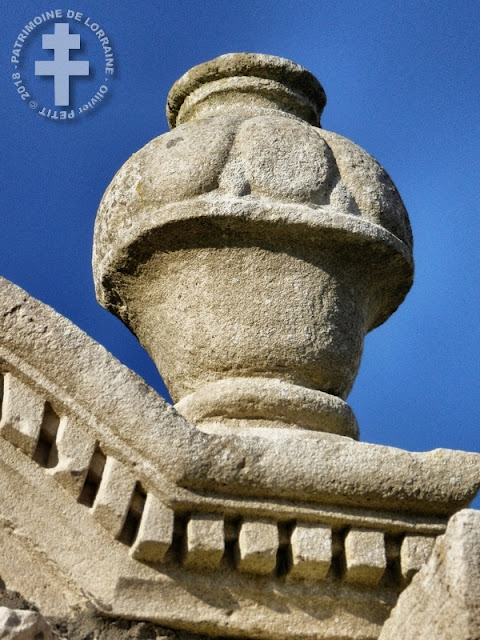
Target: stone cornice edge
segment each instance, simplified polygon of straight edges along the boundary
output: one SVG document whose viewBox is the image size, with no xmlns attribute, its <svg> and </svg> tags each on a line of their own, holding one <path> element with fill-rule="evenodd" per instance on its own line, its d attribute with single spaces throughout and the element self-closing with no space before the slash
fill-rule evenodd
<svg viewBox="0 0 480 640">
<path fill-rule="evenodd" d="M 33 368 L 77 403 L 108 425 L 127 446 L 127 456 L 135 458 L 141 457 L 172 483 L 185 489 L 229 495 L 349 506 L 383 510 L 448 516 L 472 501 L 480 485 L 480 454 L 441 449 L 425 453 L 412 453 L 389 447 L 355 442 L 347 438 L 332 437 L 316 440 L 299 438 L 290 434 L 274 439 L 246 435 L 230 436 L 203 433 L 184 419 L 140 378 L 71 322 L 12 283 L 2 278 L 0 282 L 0 344 L 20 361 Z"/>
</svg>

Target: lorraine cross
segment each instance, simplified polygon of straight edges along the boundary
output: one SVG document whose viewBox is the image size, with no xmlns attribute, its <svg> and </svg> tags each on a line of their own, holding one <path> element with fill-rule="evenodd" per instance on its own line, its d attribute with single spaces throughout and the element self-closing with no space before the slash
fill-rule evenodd
<svg viewBox="0 0 480 640">
<path fill-rule="evenodd" d="M 53 76 L 54 82 L 54 88 L 55 106 L 68 106 L 70 102 L 70 76 L 89 76 L 89 61 L 74 61 L 70 60 L 70 49 L 80 49 L 80 35 L 69 33 L 69 23 L 55 23 L 54 34 L 46 34 L 42 36 L 42 49 L 53 49 L 54 53 L 54 59 L 50 61 L 35 61 L 35 75 L 40 76 Z"/>
</svg>

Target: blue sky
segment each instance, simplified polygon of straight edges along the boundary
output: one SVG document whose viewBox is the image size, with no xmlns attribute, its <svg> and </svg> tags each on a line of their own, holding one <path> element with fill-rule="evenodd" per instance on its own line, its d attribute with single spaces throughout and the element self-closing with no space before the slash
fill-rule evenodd
<svg viewBox="0 0 480 640">
<path fill-rule="evenodd" d="M 91 271 L 91 250 L 94 219 L 100 198 L 115 173 L 133 152 L 166 130 L 165 100 L 172 83 L 192 66 L 223 53 L 241 51 L 269 53 L 289 58 L 310 69 L 324 85 L 328 100 L 321 125 L 351 139 L 381 161 L 394 180 L 410 214 L 415 240 L 416 277 L 414 286 L 401 308 L 388 322 L 367 337 L 361 370 L 349 399 L 359 421 L 362 440 L 418 450 L 446 447 L 480 451 L 479 280 L 479 205 L 480 3 L 476 1 L 438 1 L 210 0 L 117 1 L 70 0 L 55 5 L 48 0 L 23 0 L 1 4 L 0 103 L 2 118 L 2 208 L 0 273 L 72 320 L 161 393 L 166 392 L 152 362 L 127 329 L 95 301 Z M 106 98 L 87 114 L 67 122 L 44 118 L 22 101 L 13 80 L 12 48 L 19 32 L 35 16 L 56 8 L 76 10 L 100 25 L 111 41 L 116 65 Z M 30 63 L 41 49 L 39 34 L 45 25 L 29 36 L 23 51 L 25 64 L 20 66 L 24 84 L 41 100 L 48 100 L 51 80 L 36 78 Z M 102 65 L 100 46 L 91 31 L 85 41 L 95 71 Z M 92 94 L 90 80 L 72 80 L 76 102 Z"/>
</svg>

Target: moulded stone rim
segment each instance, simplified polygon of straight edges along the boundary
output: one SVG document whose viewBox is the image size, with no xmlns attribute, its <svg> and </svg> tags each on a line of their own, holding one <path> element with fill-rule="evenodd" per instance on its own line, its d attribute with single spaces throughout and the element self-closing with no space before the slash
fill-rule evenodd
<svg viewBox="0 0 480 640">
<path fill-rule="evenodd" d="M 308 522 L 329 524 L 338 528 L 339 520 L 343 523 L 345 518 L 351 526 L 356 526 L 360 521 L 365 528 L 387 527 L 388 531 L 398 533 L 405 530 L 426 535 L 439 535 L 445 531 L 445 517 L 421 513 L 422 522 L 418 523 L 418 513 L 411 514 L 392 510 L 372 508 L 368 505 L 352 505 L 285 500 L 280 496 L 271 497 L 267 503 L 259 496 L 244 497 L 226 492 L 196 491 L 194 500 L 188 487 L 180 489 L 155 465 L 148 465 L 148 470 L 144 464 L 137 466 L 138 479 L 174 510 L 185 514 L 193 510 L 211 514 L 218 513 L 218 506 L 220 502 L 226 516 L 237 519 L 238 515 L 283 521 L 299 518 Z M 79 405 L 78 400 L 49 380 L 44 379 L 43 372 L 18 358 L 14 353 L 0 347 L 0 368 L 20 381 L 27 387 L 38 392 L 40 399 L 54 404 L 63 418 L 73 418 L 77 430 L 80 426 L 95 442 L 96 436 L 101 440 L 103 453 L 125 464 L 138 463 L 138 452 L 129 441 L 127 449 L 116 427 L 112 430 L 110 421 L 98 421 L 88 408 Z M 235 442 L 258 437 L 258 430 L 250 427 L 234 433 Z M 332 444 L 346 443 L 352 439 L 325 432 L 318 433 L 323 441 Z M 277 441 L 291 441 L 298 437 L 296 429 L 277 429 Z M 203 433 L 214 438 L 223 434 L 201 429 Z M 51 469 L 43 468 L 47 476 L 56 479 Z M 27 458 L 31 457 L 13 443 L 13 447 Z M 0 442 L 12 442 L 2 432 Z M 147 450 L 151 452 L 155 447 L 151 439 Z M 195 434 L 203 435 L 198 430 L 188 423 Z M 230 441 L 232 433 L 224 434 Z M 176 417 L 181 421 L 182 415 L 177 413 Z M 173 414 L 176 408 L 168 406 Z M 143 453 L 144 459 L 149 457 Z"/>
<path fill-rule="evenodd" d="M 336 240 L 354 246 L 358 243 L 368 242 L 370 248 L 378 249 L 380 255 L 385 255 L 385 250 L 390 253 L 388 262 L 401 259 L 407 274 L 393 291 L 391 304 L 376 315 L 375 320 L 368 329 L 371 330 L 382 324 L 399 306 L 407 294 L 413 282 L 414 265 L 411 248 L 384 227 L 356 215 L 340 213 L 327 205 L 309 206 L 300 203 L 268 202 L 256 199 L 251 201 L 246 197 L 233 197 L 221 198 L 216 191 L 214 198 L 204 195 L 186 200 L 169 203 L 163 206 L 151 206 L 136 212 L 135 225 L 124 231 L 122 242 L 110 247 L 104 254 L 98 246 L 105 244 L 96 233 L 93 254 L 93 269 L 97 301 L 106 308 L 112 309 L 106 298 L 104 284 L 109 275 L 116 273 L 115 264 L 127 261 L 129 252 L 144 243 L 148 234 L 148 241 L 152 241 L 152 233 L 161 231 L 171 225 L 189 220 L 232 221 L 265 224 L 288 224 L 290 231 L 296 226 L 321 233 L 340 232 L 344 237 Z M 399 268 L 397 263 L 393 270 L 398 274 Z M 134 266 L 138 268 L 138 258 Z"/>
<path fill-rule="evenodd" d="M 325 433 L 343 436 L 358 440 L 359 436 L 359 428 L 352 410 L 346 402 L 338 397 L 319 390 L 306 388 L 274 378 L 260 377 L 235 377 L 229 376 L 217 381 L 208 383 L 189 395 L 185 396 L 174 405 L 175 409 L 189 421 L 196 424 L 218 417 L 243 420 L 247 417 L 257 419 L 262 419 L 276 427 L 282 425 L 287 430 L 309 431 L 321 435 Z M 263 436 L 268 437 L 269 426 L 265 426 Z M 268 392 L 273 393 L 272 397 L 268 397 Z"/>
<path fill-rule="evenodd" d="M 230 196 L 223 198 L 216 191 L 213 199 L 208 194 L 199 196 L 186 200 L 171 202 L 158 206 L 154 205 L 145 207 L 140 211 L 135 212 L 135 225 L 123 230 L 127 239 L 117 246 L 107 251 L 100 257 L 99 245 L 103 241 L 96 232 L 93 255 L 94 270 L 101 267 L 108 256 L 126 249 L 136 242 L 140 242 L 144 234 L 166 226 L 171 223 L 194 219 L 208 219 L 217 220 L 226 219 L 272 223 L 278 223 L 302 225 L 310 229 L 341 231 L 345 231 L 354 239 L 373 240 L 379 243 L 385 243 L 403 257 L 407 263 L 413 267 L 413 260 L 410 247 L 391 232 L 384 227 L 358 215 L 341 213 L 327 205 L 305 205 L 301 203 L 270 202 Z M 155 221 L 152 225 L 152 217 Z"/>
<path fill-rule="evenodd" d="M 277 104 L 279 108 L 275 113 L 282 116 L 301 120 L 315 127 L 319 127 L 319 119 L 318 106 L 313 103 L 311 99 L 294 88 L 278 81 L 254 76 L 236 76 L 210 81 L 192 90 L 185 98 L 176 114 L 175 127 L 170 126 L 171 130 L 194 119 L 218 115 L 214 112 L 209 113 L 208 108 L 206 114 L 198 116 L 196 112 L 196 107 L 202 109 L 201 105 L 207 103 L 213 97 L 233 93 L 246 95 L 250 97 L 257 96 L 262 96 Z M 251 109 L 247 102 L 246 106 L 236 105 L 234 113 L 238 117 L 249 117 L 270 111 L 271 107 L 257 105 Z M 281 106 L 286 107 L 284 101 L 290 104 L 290 108 L 283 110 Z M 292 104 L 296 105 L 292 110 Z"/>
<path fill-rule="evenodd" d="M 203 84 L 223 78 L 246 76 L 256 77 L 273 80 L 281 83 L 304 95 L 311 103 L 318 115 L 319 119 L 326 103 L 326 95 L 322 86 L 315 76 L 305 68 L 290 60 L 277 56 L 247 52 L 224 54 L 214 59 L 195 66 L 188 71 L 174 83 L 168 94 L 166 112 L 170 129 L 175 127 L 178 113 L 186 97 Z"/>
</svg>

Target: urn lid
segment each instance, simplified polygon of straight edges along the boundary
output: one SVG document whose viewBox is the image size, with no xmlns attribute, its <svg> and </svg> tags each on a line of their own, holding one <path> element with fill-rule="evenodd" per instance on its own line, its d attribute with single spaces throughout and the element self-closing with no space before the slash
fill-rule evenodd
<svg viewBox="0 0 480 640">
<path fill-rule="evenodd" d="M 297 63 L 276 56 L 252 53 L 229 53 L 193 67 L 174 83 L 168 95 L 166 112 L 169 125 L 171 129 L 191 118 L 201 104 L 215 96 L 222 95 L 222 108 L 225 109 L 225 93 L 248 94 L 250 101 L 255 94 L 269 98 L 278 110 L 293 114 L 318 127 L 320 118 L 326 103 L 326 96 L 322 86 L 312 73 Z"/>
</svg>

